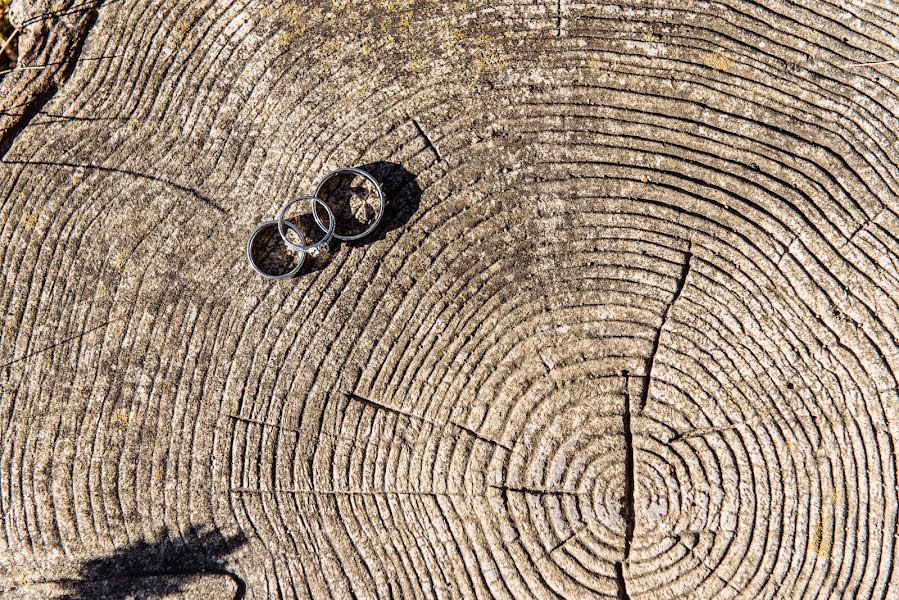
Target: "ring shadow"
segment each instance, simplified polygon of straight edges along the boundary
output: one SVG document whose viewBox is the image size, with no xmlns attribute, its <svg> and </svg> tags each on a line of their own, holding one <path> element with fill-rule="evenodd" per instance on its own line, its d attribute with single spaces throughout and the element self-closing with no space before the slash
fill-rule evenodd
<svg viewBox="0 0 899 600">
<path fill-rule="evenodd" d="M 381 161 L 362 165 L 358 168 L 370 174 L 379 182 L 385 197 L 385 207 L 384 216 L 375 231 L 360 240 L 348 241 L 334 240 L 340 244 L 345 244 L 349 247 L 363 247 L 385 238 L 386 234 L 405 225 L 418 210 L 421 202 L 422 191 L 417 181 L 417 177 L 411 173 L 401 165 L 391 162 Z"/>
<path fill-rule="evenodd" d="M 314 257 L 307 255 L 298 276 L 322 270 L 329 264 L 344 245 L 350 248 L 358 248 L 367 246 L 384 239 L 388 233 L 405 225 L 420 207 L 422 192 L 415 175 L 399 164 L 393 162 L 379 161 L 358 166 L 378 180 L 384 194 L 385 206 L 383 218 L 374 231 L 362 239 L 350 241 L 344 241 L 332 238 L 328 245 L 328 250 L 320 253 Z M 291 220 L 304 232 L 320 232 L 321 230 L 310 212 Z M 282 256 L 277 262 L 283 265 L 276 270 L 288 268 Z M 270 244 L 266 244 L 266 251 L 274 255 L 276 251 Z M 307 243 L 313 243 L 319 239 L 313 236 Z M 259 258 L 262 263 L 265 258 Z"/>
</svg>

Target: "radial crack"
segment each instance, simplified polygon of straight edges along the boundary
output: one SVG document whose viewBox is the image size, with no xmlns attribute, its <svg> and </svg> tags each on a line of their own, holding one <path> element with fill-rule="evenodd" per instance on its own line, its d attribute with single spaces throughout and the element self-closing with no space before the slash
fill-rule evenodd
<svg viewBox="0 0 899 600">
<path fill-rule="evenodd" d="M 668 442 L 669 444 L 696 437 L 704 436 L 710 434 L 717 433 L 721 433 L 735 429 L 742 426 L 750 425 L 754 425 L 757 423 L 752 423 L 743 421 L 745 422 L 737 422 L 725 426 L 696 429 L 692 431 L 674 435 Z"/>
<path fill-rule="evenodd" d="M 275 423 L 246 417 L 230 413 L 225 415 L 231 419 L 236 421 L 254 425 L 276 429 L 283 432 L 291 433 L 299 437 L 305 433 L 298 429 L 288 427 Z M 357 437 L 343 436 L 330 433 L 323 431 L 318 431 L 315 435 L 348 442 L 355 444 L 364 444 L 369 445 L 375 442 Z M 391 439 L 389 443 L 394 444 L 398 444 L 411 451 L 411 446 L 404 440 Z"/>
<path fill-rule="evenodd" d="M 121 319 L 111 319 L 99 325 L 38 350 L 26 354 L 10 361 L 0 366 L 0 369 L 8 367 L 12 365 L 53 349 L 59 346 L 84 337 L 93 332 L 103 328 Z"/>
<path fill-rule="evenodd" d="M 439 497 L 470 497 L 469 494 L 446 492 L 407 490 L 320 490 L 316 489 L 254 488 L 239 487 L 229 489 L 232 494 L 284 494 L 318 496 L 416 496 Z"/>
<path fill-rule="evenodd" d="M 656 332 L 651 352 L 646 361 L 645 375 L 646 379 L 642 390 L 638 412 L 642 413 L 648 401 L 650 389 L 652 381 L 652 373 L 656 356 L 660 345 L 661 336 L 672 308 L 680 297 L 685 285 L 691 266 L 691 262 L 693 255 L 689 248 L 686 253 L 684 262 L 677 283 L 673 297 L 663 314 L 661 323 Z"/>
<path fill-rule="evenodd" d="M 568 490 L 557 490 L 545 488 L 505 486 L 490 484 L 489 488 L 526 494 L 553 496 L 581 496 L 590 495 L 585 492 L 581 492 Z"/>
<path fill-rule="evenodd" d="M 279 424 L 250 418 L 228 413 L 226 416 L 231 419 L 237 421 L 260 426 L 264 427 L 268 427 L 295 434 L 302 435 L 303 432 L 297 429 L 290 428 Z"/>
<path fill-rule="evenodd" d="M 61 161 L 9 160 L 5 159 L 0 162 L 7 164 L 30 166 L 93 170 L 104 173 L 123 175 L 139 179 L 144 179 L 168 186 L 194 198 L 199 202 L 225 215 L 228 211 L 208 197 L 191 187 L 183 185 L 160 176 L 128 169 L 108 167 L 97 165 L 65 162 Z"/>
<path fill-rule="evenodd" d="M 36 23 L 57 18 L 79 12 L 85 12 L 98 9 L 109 4 L 122 0 L 108 0 L 99 2 L 89 1 L 74 5 L 70 7 L 44 13 L 34 17 L 25 20 L 20 27 L 24 28 Z"/>
<path fill-rule="evenodd" d="M 428 424 L 436 428 L 440 428 L 449 425 L 453 426 L 479 440 L 504 449 L 511 452 L 513 447 L 511 447 L 499 441 L 486 437 L 479 433 L 465 426 L 450 420 L 445 424 L 440 424 L 432 421 L 424 417 L 395 408 L 369 399 L 352 392 L 345 392 L 347 397 L 374 408 L 384 410 L 402 416 L 418 420 Z"/>
<path fill-rule="evenodd" d="M 411 120 L 419 134 L 423 137 L 426 142 L 427 146 L 433 151 L 439 161 L 442 161 L 443 159 L 442 155 L 437 146 L 423 128 L 420 124 L 417 119 L 413 118 Z"/>
<path fill-rule="evenodd" d="M 579 532 L 573 532 L 568 536 L 555 545 L 547 554 L 551 554 L 563 546 L 569 541 L 575 537 Z"/>
<path fill-rule="evenodd" d="M 563 8 L 562 7 L 562 0 L 557 0 L 557 34 L 556 32 L 557 37 L 562 37 L 562 25 L 563 21 L 562 12 Z"/>
<path fill-rule="evenodd" d="M 583 527 L 573 532 L 563 539 L 550 549 L 540 556 L 537 560 L 542 560 L 550 555 L 565 545 L 577 536 L 587 528 Z"/>
<path fill-rule="evenodd" d="M 618 561 L 615 563 L 615 567 L 617 586 L 617 596 L 618 600 L 630 600 L 630 597 L 627 591 L 627 586 L 622 562 Z"/>
<path fill-rule="evenodd" d="M 624 379 L 624 389 L 623 394 L 624 400 L 623 424 L 625 443 L 625 492 L 622 504 L 622 515 L 625 520 L 624 561 L 628 560 L 635 529 L 635 504 L 634 455 L 633 438 L 631 424 L 631 402 L 629 390 L 629 373 L 625 369 L 623 373 Z"/>
</svg>

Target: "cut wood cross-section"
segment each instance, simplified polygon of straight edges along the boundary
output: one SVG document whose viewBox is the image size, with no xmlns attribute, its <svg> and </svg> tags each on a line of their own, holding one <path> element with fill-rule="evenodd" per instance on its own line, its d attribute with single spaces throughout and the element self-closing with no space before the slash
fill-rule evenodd
<svg viewBox="0 0 899 600">
<path fill-rule="evenodd" d="M 10 598 L 178 597 L 193 598 L 437 598 L 784 599 L 898 597 L 896 437 L 899 429 L 899 6 L 891 0 L 534 2 L 150 0 L 13 1 L 19 64 L 0 81 L 0 589 Z M 264 281 L 246 264 L 246 236 L 290 198 L 311 193 L 321 176 L 341 166 L 361 166 L 381 180 L 389 202 L 380 229 L 364 241 L 334 245 L 287 281 Z"/>
</svg>

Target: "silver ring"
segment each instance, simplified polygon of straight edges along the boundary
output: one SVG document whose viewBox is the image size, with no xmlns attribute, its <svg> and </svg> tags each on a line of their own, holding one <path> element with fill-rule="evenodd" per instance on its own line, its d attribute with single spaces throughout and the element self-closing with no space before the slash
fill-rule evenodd
<svg viewBox="0 0 899 600">
<path fill-rule="evenodd" d="M 385 197 L 382 189 L 380 185 L 372 175 L 361 169 L 353 167 L 346 167 L 337 169 L 325 175 L 318 184 L 313 195 L 317 198 L 320 198 L 319 194 L 325 182 L 335 176 L 342 174 L 355 174 L 363 177 L 373 184 L 379 196 L 379 211 L 374 221 L 370 227 L 361 233 L 354 235 L 341 235 L 333 232 L 334 238 L 344 241 L 352 241 L 360 239 L 371 233 L 379 224 L 383 216 L 385 209 Z M 323 229 L 325 229 L 314 207 L 312 213 L 317 224 Z M 328 209 L 329 215 L 333 223 L 333 213 Z M 327 203 L 322 202 L 327 207 Z"/>
<path fill-rule="evenodd" d="M 305 254 L 301 252 L 299 262 L 289 271 L 283 274 L 275 275 L 267 273 L 261 270 L 254 260 L 252 254 L 252 247 L 255 240 L 261 231 L 266 228 L 272 226 L 277 226 L 278 222 L 274 220 L 270 220 L 259 224 L 251 233 L 248 239 L 246 250 L 248 260 L 253 270 L 266 279 L 272 280 L 285 279 L 294 276 L 301 268 L 305 259 Z M 305 238 L 303 234 L 297 226 L 290 222 L 286 222 L 290 229 L 299 235 L 301 240 L 305 243 Z"/>
<path fill-rule="evenodd" d="M 330 208 L 326 203 L 314 196 L 300 196 L 285 203 L 278 212 L 276 219 L 279 233 L 287 246 L 296 251 L 307 253 L 313 256 L 317 256 L 321 248 L 326 245 L 333 235 L 336 224 L 335 218 Z M 285 221 L 284 216 L 287 209 L 293 204 L 302 200 L 306 200 L 310 201 L 310 206 L 313 215 L 315 215 L 315 203 L 317 202 L 325 208 L 329 218 L 329 225 L 326 229 L 316 217 L 316 222 L 325 232 L 324 237 L 316 243 L 307 245 L 303 236 L 303 244 L 299 245 L 293 243 L 287 239 L 287 233 L 284 227 Z"/>
</svg>

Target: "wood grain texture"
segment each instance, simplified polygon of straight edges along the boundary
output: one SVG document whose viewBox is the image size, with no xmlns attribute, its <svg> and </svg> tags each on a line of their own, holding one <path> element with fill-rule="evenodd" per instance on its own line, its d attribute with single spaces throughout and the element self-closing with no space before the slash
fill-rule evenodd
<svg viewBox="0 0 899 600">
<path fill-rule="evenodd" d="M 265 2 L 222 0 L 51 4 L 26 0 L 17 4 L 24 59 L 58 68 L 7 73 L 0 90 L 3 145 L 0 172 L 0 588 L 23 598 L 151 596 L 285 598 L 892 598 L 899 592 L 896 569 L 899 330 L 899 68 L 899 5 L 890 0 L 532 2 L 522 1 Z M 249 230 L 334 167 L 380 163 L 396 165 L 411 177 L 392 185 L 384 227 L 371 243 L 342 246 L 291 281 L 265 282 L 249 270 L 243 251 Z"/>
</svg>

